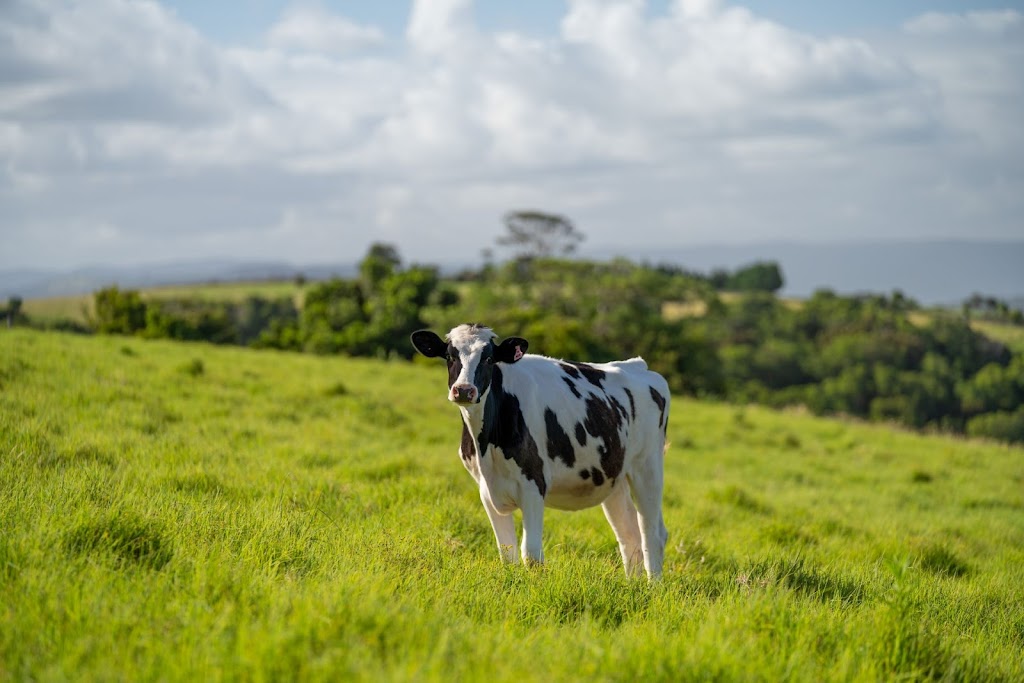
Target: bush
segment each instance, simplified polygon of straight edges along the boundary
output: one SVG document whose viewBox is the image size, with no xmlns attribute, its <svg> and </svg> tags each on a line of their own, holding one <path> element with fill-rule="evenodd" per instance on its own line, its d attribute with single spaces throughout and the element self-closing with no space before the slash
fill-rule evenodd
<svg viewBox="0 0 1024 683">
<path fill-rule="evenodd" d="M 95 311 L 93 315 L 92 326 L 97 332 L 107 334 L 136 334 L 146 327 L 147 306 L 142 300 L 138 292 L 133 290 L 120 290 L 116 285 L 95 292 L 94 297 Z"/>
<path fill-rule="evenodd" d="M 1024 443 L 1024 406 L 1013 412 L 1002 411 L 980 415 L 968 420 L 966 430 L 969 436 L 990 438 L 1007 442 Z"/>
</svg>

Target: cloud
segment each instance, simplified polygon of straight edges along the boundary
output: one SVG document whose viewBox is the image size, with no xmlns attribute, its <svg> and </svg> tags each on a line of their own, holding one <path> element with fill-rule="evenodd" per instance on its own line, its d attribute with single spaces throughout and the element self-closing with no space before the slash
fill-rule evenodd
<svg viewBox="0 0 1024 683">
<path fill-rule="evenodd" d="M 510 31 L 486 32 L 474 23 L 470 0 L 413 1 L 404 36 L 392 36 L 310 3 L 289 8 L 256 45 L 228 47 L 211 41 L 155 2 L 143 0 L 9 0 L 0 7 L 0 223 L 19 249 L 0 256 L 0 266 L 131 259 L 140 251 L 166 259 L 202 254 L 318 260 L 347 257 L 374 239 L 391 239 L 420 259 L 471 259 L 493 242 L 502 212 L 531 206 L 570 215 L 595 245 L 615 245 L 886 237 L 1012 236 L 1019 233 L 1024 139 L 1017 121 L 1024 110 L 1022 15 L 1015 11 L 925 15 L 873 37 L 807 35 L 765 19 L 741 6 L 706 0 L 678 0 L 664 13 L 653 14 L 641 0 L 571 0 L 555 34 L 539 36 Z M 462 252 L 452 252 L 454 233 L 464 234 Z"/>
<path fill-rule="evenodd" d="M 472 0 L 413 0 L 412 10 L 405 35 L 411 46 L 425 54 L 442 54 L 456 49 L 470 38 L 473 32 L 471 17 Z"/>
<path fill-rule="evenodd" d="M 6 118 L 28 122 L 80 123 L 88 125 L 142 121 L 169 124 L 209 123 L 228 114 L 233 107 L 264 104 L 260 90 L 219 58 L 216 51 L 194 29 L 178 21 L 155 2 L 125 2 L 121 0 L 96 0 L 92 2 L 32 2 L 28 0 L 10 0 L 0 11 L 0 30 L 6 39 L 0 46 L 0 63 L 6 63 L 0 110 Z"/>
<path fill-rule="evenodd" d="M 376 27 L 360 25 L 343 17 L 334 15 L 319 5 L 304 5 L 289 9 L 277 24 L 271 28 L 267 36 L 267 42 L 273 48 L 331 55 L 344 55 L 367 48 L 380 46 L 386 43 L 386 39 L 382 31 Z"/>
<path fill-rule="evenodd" d="M 993 35 L 1019 35 L 1024 26 L 1024 16 L 1015 10 L 1008 9 L 996 11 L 976 11 L 963 14 L 946 14 L 935 12 L 928 12 L 912 19 L 905 24 L 906 33 L 922 35 L 962 35 L 966 33 L 978 36 Z"/>
</svg>

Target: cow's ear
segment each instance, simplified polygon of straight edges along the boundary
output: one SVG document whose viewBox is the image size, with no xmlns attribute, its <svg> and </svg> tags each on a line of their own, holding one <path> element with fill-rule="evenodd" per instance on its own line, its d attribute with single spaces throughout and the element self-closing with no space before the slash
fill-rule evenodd
<svg viewBox="0 0 1024 683">
<path fill-rule="evenodd" d="M 522 358 L 528 347 L 528 341 L 519 337 L 509 337 L 496 347 L 494 359 L 498 362 L 510 364 L 516 362 Z"/>
<path fill-rule="evenodd" d="M 419 330 L 411 334 L 411 341 L 414 347 L 423 355 L 427 357 L 444 357 L 447 353 L 447 344 L 435 333 L 429 330 Z"/>
</svg>

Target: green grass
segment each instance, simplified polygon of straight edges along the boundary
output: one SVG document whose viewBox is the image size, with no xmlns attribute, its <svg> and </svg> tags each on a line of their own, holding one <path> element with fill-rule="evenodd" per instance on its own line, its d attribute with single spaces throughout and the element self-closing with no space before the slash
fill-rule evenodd
<svg viewBox="0 0 1024 683">
<path fill-rule="evenodd" d="M 988 321 L 976 320 L 971 322 L 971 327 L 992 339 L 1001 342 L 1011 349 L 1015 353 L 1019 353 L 1024 354 L 1024 327 L 1003 323 Z"/>
<path fill-rule="evenodd" d="M 1023 680 L 1024 666 L 1024 449 L 771 411 L 676 400 L 671 422 L 665 505 L 670 538 L 662 583 L 624 578 L 612 534 L 599 510 L 547 514 L 544 568 L 502 567 L 472 481 L 457 461 L 458 418 L 445 400 L 442 368 L 106 337 L 80 337 L 5 329 L 0 338 L 0 680 L 690 680 Z"/>
</svg>

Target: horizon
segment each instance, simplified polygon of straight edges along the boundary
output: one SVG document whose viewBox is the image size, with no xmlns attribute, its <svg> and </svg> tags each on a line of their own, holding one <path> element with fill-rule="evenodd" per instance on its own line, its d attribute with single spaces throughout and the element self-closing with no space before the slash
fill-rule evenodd
<svg viewBox="0 0 1024 683">
<path fill-rule="evenodd" d="M 685 244 L 670 247 L 673 253 L 689 250 L 715 250 L 730 251 L 777 247 L 804 247 L 813 248 L 980 245 L 985 246 L 1009 245 L 1024 246 L 1024 237 L 990 238 L 951 237 L 947 238 L 898 238 L 868 239 L 843 238 L 835 240 L 795 240 L 785 239 L 738 243 L 712 242 Z M 271 255 L 257 259 L 234 257 L 227 255 L 203 255 L 173 259 L 143 260 L 130 263 L 118 262 L 87 262 L 71 267 L 40 266 L 36 267 L 0 267 L 0 274 L 21 271 L 34 271 L 50 273 L 71 273 L 94 269 L 140 269 L 205 263 L 235 266 L 262 265 L 280 265 L 292 267 L 326 267 L 355 265 L 366 254 L 359 252 L 350 260 L 335 258 L 319 260 L 296 260 L 284 258 L 275 258 Z M 645 256 L 630 256 L 628 252 L 666 251 L 667 245 L 652 245 L 639 248 L 611 244 L 603 245 L 589 245 L 583 244 L 572 254 L 552 257 L 567 260 L 598 261 L 617 258 L 638 262 L 649 261 Z M 404 264 L 446 267 L 469 267 L 484 260 L 479 255 L 449 260 L 428 259 L 420 260 L 407 258 L 401 244 L 387 243 L 397 248 Z M 515 254 L 509 253 L 494 261 L 501 263 L 513 260 Z M 667 262 L 686 267 L 674 258 Z"/>
<path fill-rule="evenodd" d="M 566 215 L 588 238 L 583 250 L 672 249 L 819 242 L 1019 241 L 1024 208 L 1024 136 L 1017 123 L 1024 111 L 1024 18 L 1021 3 L 937 0 L 810 7 L 796 2 L 689 0 L 581 0 L 521 3 L 514 8 L 494 0 L 386 3 L 268 0 L 239 7 L 185 0 L 15 1 L 0 6 L 0 31 L 10 38 L 0 46 L 0 152 L 9 160 L 0 171 L 0 218 L 5 240 L 0 272 L 17 268 L 62 270 L 195 260 L 333 262 L 358 258 L 372 242 L 393 243 L 424 262 L 474 262 L 501 231 L 502 213 L 529 208 Z"/>
<path fill-rule="evenodd" d="M 952 306 L 976 294 L 1012 301 L 1017 307 L 1024 303 L 1024 272 L 1018 266 L 1024 259 L 1024 240 L 993 241 L 954 239 L 921 241 L 849 241 L 844 243 L 770 242 L 754 245 L 696 245 L 663 249 L 589 247 L 568 258 L 603 263 L 620 257 L 644 266 L 673 265 L 704 276 L 721 269 L 731 271 L 759 262 L 776 262 L 780 267 L 785 281 L 780 295 L 803 299 L 824 288 L 843 295 L 888 294 L 899 291 L 925 305 Z M 300 262 L 281 259 L 244 260 L 209 257 L 162 262 L 111 265 L 93 264 L 70 269 L 0 269 L 0 295 L 29 299 L 85 294 L 112 284 L 128 289 L 220 282 L 287 280 L 300 275 L 314 281 L 334 277 L 353 278 L 364 252 L 345 259 Z M 483 259 L 422 260 L 396 246 L 404 264 L 437 267 L 446 277 L 482 265 Z"/>
</svg>

